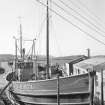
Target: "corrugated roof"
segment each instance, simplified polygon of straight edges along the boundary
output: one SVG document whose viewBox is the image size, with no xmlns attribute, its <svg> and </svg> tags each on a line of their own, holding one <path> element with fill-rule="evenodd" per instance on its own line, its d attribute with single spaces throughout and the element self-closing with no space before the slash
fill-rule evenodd
<svg viewBox="0 0 105 105">
<path fill-rule="evenodd" d="M 80 62 L 76 64 L 74 64 L 74 66 L 79 68 L 91 70 L 99 71 L 103 69 L 104 71 L 105 69 L 105 57 L 93 57 L 95 58 L 91 58 Z"/>
<path fill-rule="evenodd" d="M 87 57 L 83 55 L 72 55 L 74 56 L 69 56 L 59 57 L 51 58 L 50 61 L 51 64 L 56 64 L 56 63 L 60 64 L 69 63 L 76 61 L 80 59 L 84 59 L 82 58 L 86 59 Z M 46 59 L 42 59 L 41 61 L 41 59 L 36 62 L 41 63 L 46 63 Z"/>
</svg>

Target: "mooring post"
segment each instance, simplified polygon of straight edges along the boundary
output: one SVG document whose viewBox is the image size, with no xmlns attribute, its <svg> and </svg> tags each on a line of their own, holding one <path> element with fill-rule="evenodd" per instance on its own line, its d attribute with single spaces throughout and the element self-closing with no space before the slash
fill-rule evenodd
<svg viewBox="0 0 105 105">
<path fill-rule="evenodd" d="M 57 105 L 60 105 L 60 89 L 59 78 L 59 74 L 58 72 L 57 79 Z"/>
<path fill-rule="evenodd" d="M 104 101 L 103 92 L 103 68 L 101 71 L 101 105 L 104 105 Z"/>
<path fill-rule="evenodd" d="M 91 72 L 89 72 L 89 85 L 90 97 L 90 105 L 93 105 L 94 92 L 94 78 L 95 72 L 93 71 Z"/>
</svg>

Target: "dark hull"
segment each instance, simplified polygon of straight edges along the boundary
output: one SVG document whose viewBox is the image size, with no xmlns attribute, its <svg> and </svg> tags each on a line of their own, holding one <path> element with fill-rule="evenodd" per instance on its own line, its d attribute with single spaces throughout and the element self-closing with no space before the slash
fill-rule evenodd
<svg viewBox="0 0 105 105">
<path fill-rule="evenodd" d="M 11 93 L 17 102 L 21 103 L 25 103 L 35 105 L 56 105 L 57 103 L 57 79 L 53 79 L 51 80 L 47 80 L 28 82 L 13 82 L 13 91 L 12 89 Z M 60 94 L 59 96 L 61 105 L 89 105 L 89 94 L 90 96 L 89 89 L 89 78 L 88 74 L 84 74 L 82 75 L 74 76 L 62 78 L 59 79 Z"/>
</svg>

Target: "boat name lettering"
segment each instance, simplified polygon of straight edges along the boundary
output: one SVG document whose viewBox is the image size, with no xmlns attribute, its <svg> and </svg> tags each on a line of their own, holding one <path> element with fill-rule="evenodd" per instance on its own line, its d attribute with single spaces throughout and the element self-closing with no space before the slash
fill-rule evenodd
<svg viewBox="0 0 105 105">
<path fill-rule="evenodd" d="M 19 85 L 19 89 L 32 89 L 32 85 L 30 84 L 26 84 L 22 85 Z"/>
</svg>

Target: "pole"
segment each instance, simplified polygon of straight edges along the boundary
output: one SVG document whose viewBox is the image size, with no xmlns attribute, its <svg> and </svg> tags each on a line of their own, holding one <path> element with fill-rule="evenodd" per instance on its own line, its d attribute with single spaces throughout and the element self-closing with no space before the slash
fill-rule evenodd
<svg viewBox="0 0 105 105">
<path fill-rule="evenodd" d="M 46 30 L 47 28 L 46 33 L 46 38 L 47 36 L 46 43 L 46 50 L 47 62 L 47 70 L 46 72 L 47 76 L 46 74 L 48 80 L 49 78 L 49 8 L 48 10 L 49 6 L 48 8 L 49 4 L 48 0 L 47 1 L 47 18 L 46 27 L 47 25 Z"/>
<path fill-rule="evenodd" d="M 34 60 L 34 67 L 33 72 L 35 75 L 35 80 L 37 80 L 37 68 L 38 70 L 37 65 L 37 58 L 35 52 L 35 40 L 37 39 L 33 39 L 33 46 L 32 51 L 33 55 L 32 53 Z"/>
<path fill-rule="evenodd" d="M 17 39 L 15 37 L 15 57 L 17 60 Z"/>
<path fill-rule="evenodd" d="M 35 60 L 36 59 L 35 50 L 35 41 L 36 39 L 33 40 L 33 44 L 34 46 L 33 45 L 34 49 L 33 47 L 34 52 L 33 50 L 34 56 Z"/>
<path fill-rule="evenodd" d="M 90 105 L 93 105 L 94 92 L 94 78 L 95 72 L 93 71 L 91 72 L 89 72 L 89 85 L 90 97 Z"/>
<path fill-rule="evenodd" d="M 87 51 L 88 55 L 87 53 L 88 58 L 90 58 L 90 49 L 88 47 Z"/>
<path fill-rule="evenodd" d="M 12 37 L 15 39 L 15 69 L 16 71 L 16 67 L 17 57 L 17 40 L 15 36 Z"/>
<path fill-rule="evenodd" d="M 34 39 L 33 42 L 32 47 L 31 58 L 34 57 L 34 52 L 33 54 L 34 46 Z"/>
<path fill-rule="evenodd" d="M 57 105 L 60 105 L 60 89 L 59 78 L 59 74 L 58 72 L 57 79 Z"/>
<path fill-rule="evenodd" d="M 103 97 L 104 99 L 103 94 L 103 68 L 101 71 L 101 105 L 104 105 L 104 100 Z"/>
<path fill-rule="evenodd" d="M 17 39 L 15 37 L 15 69 L 16 71 L 16 67 L 17 57 Z"/>
<path fill-rule="evenodd" d="M 22 57 L 22 25 L 20 23 L 20 47 L 21 59 Z"/>
</svg>

